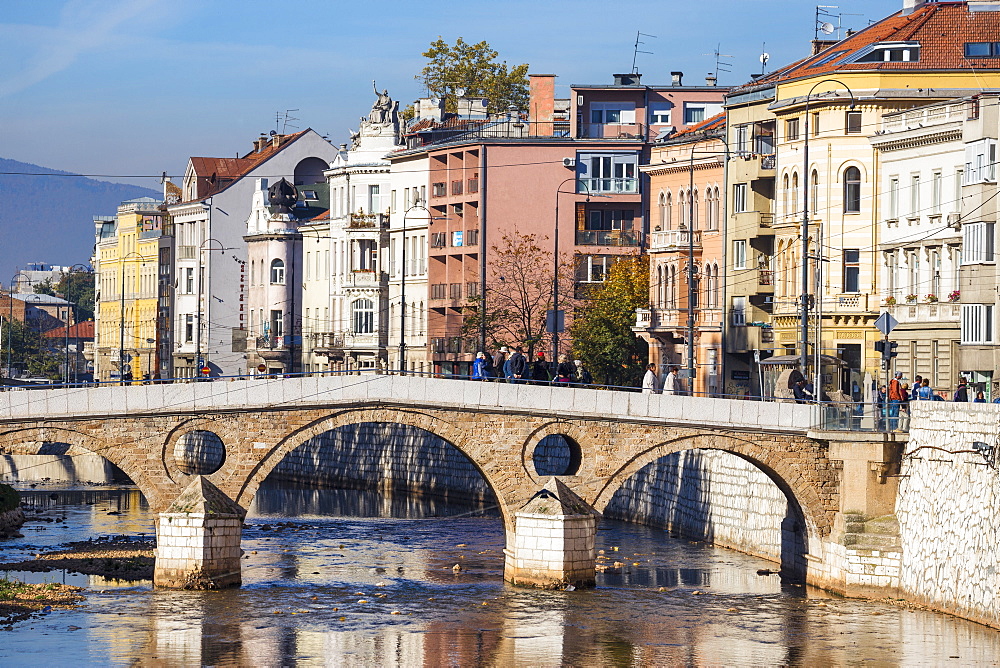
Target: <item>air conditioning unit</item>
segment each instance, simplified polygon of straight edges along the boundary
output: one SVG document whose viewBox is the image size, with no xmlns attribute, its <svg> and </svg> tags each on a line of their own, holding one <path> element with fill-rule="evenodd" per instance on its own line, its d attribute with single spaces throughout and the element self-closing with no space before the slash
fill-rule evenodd
<svg viewBox="0 0 1000 668">
<path fill-rule="evenodd" d="M 567 168 L 576 168 L 576 161 L 575 157 L 563 157 L 562 162 L 563 166 Z"/>
<path fill-rule="evenodd" d="M 949 213 L 946 220 L 949 227 L 956 229 L 961 229 L 961 215 L 958 213 Z"/>
</svg>

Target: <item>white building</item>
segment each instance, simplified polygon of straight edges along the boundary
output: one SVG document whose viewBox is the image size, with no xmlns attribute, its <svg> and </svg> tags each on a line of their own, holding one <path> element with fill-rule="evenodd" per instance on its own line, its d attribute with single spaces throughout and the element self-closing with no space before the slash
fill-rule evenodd
<svg viewBox="0 0 1000 668">
<path fill-rule="evenodd" d="M 258 178 L 266 178 L 273 182 L 284 177 L 298 187 L 324 182 L 323 173 L 337 154 L 336 149 L 314 131 L 310 129 L 291 135 L 260 136 L 249 154 L 236 158 L 190 158 L 183 180 L 181 200 L 167 208 L 173 219 L 176 242 L 174 270 L 177 286 L 174 304 L 174 375 L 178 377 L 198 376 L 198 368 L 207 367 L 211 376 L 240 375 L 247 369 L 248 314 L 245 310 L 248 293 L 249 270 L 243 238 Z M 284 322 L 290 335 L 300 335 L 301 321 L 294 317 Z"/>
<path fill-rule="evenodd" d="M 881 120 L 879 133 L 869 139 L 879 153 L 880 167 L 879 233 L 881 305 L 900 322 L 889 338 L 899 343 L 893 370 L 902 371 L 911 384 L 916 375 L 929 378 L 933 388 L 949 388 L 957 385 L 960 330 L 959 277 L 962 260 L 961 207 L 965 162 L 963 130 L 968 115 L 967 100 L 952 100 L 885 115 Z"/>
</svg>

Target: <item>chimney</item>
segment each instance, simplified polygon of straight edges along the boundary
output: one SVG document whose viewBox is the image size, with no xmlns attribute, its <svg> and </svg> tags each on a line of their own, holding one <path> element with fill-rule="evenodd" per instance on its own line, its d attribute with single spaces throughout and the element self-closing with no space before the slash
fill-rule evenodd
<svg viewBox="0 0 1000 668">
<path fill-rule="evenodd" d="M 679 71 L 674 71 L 669 74 L 671 74 L 672 82 L 672 86 L 682 86 L 683 72 Z"/>
<path fill-rule="evenodd" d="M 835 44 L 837 44 L 839 40 L 829 40 L 815 39 L 811 41 L 811 55 L 816 55 L 826 50 Z"/>
<path fill-rule="evenodd" d="M 902 14 L 906 15 L 910 14 L 915 11 L 921 7 L 925 4 L 927 0 L 903 0 L 903 5 Z"/>
<path fill-rule="evenodd" d="M 640 85 L 641 74 L 637 72 L 625 74 L 614 74 L 614 85 L 619 86 L 635 86 Z"/>
<path fill-rule="evenodd" d="M 706 74 L 705 80 L 706 86 L 713 87 L 717 85 L 717 77 L 712 73 Z"/>
<path fill-rule="evenodd" d="M 468 119 L 483 119 L 487 118 L 488 99 L 484 98 L 459 97 L 457 100 L 457 110 L 459 118 Z"/>
<path fill-rule="evenodd" d="M 415 104 L 417 114 L 416 119 L 426 119 L 438 122 L 442 121 L 444 110 L 444 98 L 419 98 Z"/>
<path fill-rule="evenodd" d="M 550 74 L 529 74 L 529 121 L 532 125 L 533 134 L 537 136 L 552 136 L 554 132 L 553 120 L 554 114 L 554 88 L 556 75 Z"/>
<path fill-rule="evenodd" d="M 1000 11 L 1000 0 L 968 0 L 968 9 L 970 12 L 991 11 Z"/>
</svg>

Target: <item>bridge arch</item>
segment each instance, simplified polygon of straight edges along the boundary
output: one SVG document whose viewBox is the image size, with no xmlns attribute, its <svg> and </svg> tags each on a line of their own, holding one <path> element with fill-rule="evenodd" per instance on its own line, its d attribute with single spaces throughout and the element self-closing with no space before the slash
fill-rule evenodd
<svg viewBox="0 0 1000 668">
<path fill-rule="evenodd" d="M 146 499 L 152 509 L 159 507 L 170 500 L 161 498 L 160 488 L 146 466 L 145 458 L 135 459 L 128 450 L 108 441 L 105 436 L 68 428 L 47 426 L 12 430 L 0 432 L 0 454 L 23 455 L 55 454 L 45 451 L 47 446 L 54 444 L 67 444 L 69 448 L 64 454 L 71 456 L 82 454 L 92 454 L 102 457 L 116 466 L 129 477 Z"/>
<path fill-rule="evenodd" d="M 587 461 L 583 454 L 585 452 L 595 453 L 596 444 L 592 431 L 581 425 L 563 420 L 552 420 L 544 423 L 531 431 L 521 448 L 520 458 L 522 471 L 538 486 L 542 485 L 549 476 L 538 474 L 533 465 L 533 458 L 537 449 L 547 438 L 556 437 L 562 437 L 568 441 L 567 445 L 570 470 L 564 475 L 575 475 L 582 469 L 593 465 L 593 461 Z"/>
<path fill-rule="evenodd" d="M 653 445 L 624 462 L 608 476 L 592 502 L 596 509 L 604 512 L 616 492 L 633 476 L 649 465 L 667 456 L 691 450 L 716 450 L 730 453 L 748 462 L 769 478 L 785 496 L 791 509 L 802 521 L 806 542 L 800 549 L 806 551 L 811 538 L 819 539 L 830 535 L 836 507 L 833 501 L 823 498 L 817 480 L 812 480 L 803 474 L 800 454 L 763 446 L 759 441 L 731 434 L 716 434 L 684 435 Z"/>
<path fill-rule="evenodd" d="M 345 410 L 315 419 L 284 434 L 253 467 L 234 497 L 241 506 L 248 507 L 261 484 L 291 452 L 318 436 L 341 428 L 371 423 L 393 424 L 418 429 L 439 438 L 463 455 L 481 476 L 496 499 L 505 524 L 509 528 L 513 526 L 512 492 L 517 488 L 518 481 L 505 476 L 509 467 L 500 461 L 503 453 L 494 453 L 490 443 L 475 439 L 475 430 L 463 429 L 451 422 L 418 410 L 363 408 Z"/>
</svg>

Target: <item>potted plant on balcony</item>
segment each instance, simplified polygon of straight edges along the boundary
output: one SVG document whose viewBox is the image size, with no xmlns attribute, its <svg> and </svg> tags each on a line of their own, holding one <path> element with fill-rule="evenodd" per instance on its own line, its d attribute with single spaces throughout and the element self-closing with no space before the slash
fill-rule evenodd
<svg viewBox="0 0 1000 668">
<path fill-rule="evenodd" d="M 958 302 L 960 298 L 960 290 L 955 290 L 948 294 L 948 301 L 952 303 Z"/>
<path fill-rule="evenodd" d="M 906 302 L 906 303 L 910 304 L 915 303 L 917 299 L 917 295 L 910 293 L 912 294 L 907 294 L 905 298 Z"/>
<path fill-rule="evenodd" d="M 889 306 L 894 306 L 898 303 L 897 302 L 896 298 L 893 296 L 888 296 L 884 301 L 884 305 Z"/>
<path fill-rule="evenodd" d="M 938 302 L 938 298 L 935 294 L 931 293 L 930 293 L 925 296 L 927 303 L 934 303 Z"/>
</svg>

